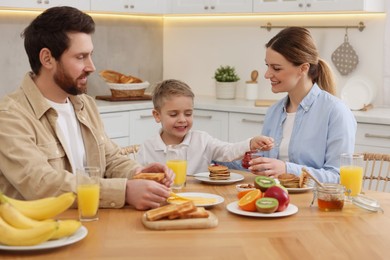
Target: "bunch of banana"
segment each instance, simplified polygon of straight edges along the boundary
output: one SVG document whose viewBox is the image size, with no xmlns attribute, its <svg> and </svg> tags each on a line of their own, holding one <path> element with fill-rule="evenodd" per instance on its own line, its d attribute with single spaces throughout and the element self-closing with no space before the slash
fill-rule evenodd
<svg viewBox="0 0 390 260">
<path fill-rule="evenodd" d="M 62 220 L 54 220 L 52 217 L 66 210 L 74 201 L 75 196 L 72 192 L 73 196 L 66 194 L 50 198 L 32 201 L 24 201 L 12 199 L 0 193 L 1 200 L 0 209 L 0 243 L 11 246 L 27 246 L 36 245 L 46 241 L 62 238 L 74 234 L 81 226 L 81 222 L 72 219 Z M 45 210 L 39 214 L 34 212 L 40 210 Z M 45 204 L 50 210 L 44 209 Z M 69 198 L 73 198 L 71 204 L 69 199 Z M 35 219 L 30 216 L 35 216 Z M 50 216 L 46 218 L 45 216 Z"/>
</svg>

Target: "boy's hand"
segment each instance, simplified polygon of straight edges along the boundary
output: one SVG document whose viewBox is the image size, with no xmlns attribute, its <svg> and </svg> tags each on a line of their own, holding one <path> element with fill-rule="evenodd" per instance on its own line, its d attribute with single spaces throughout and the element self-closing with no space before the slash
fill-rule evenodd
<svg viewBox="0 0 390 260">
<path fill-rule="evenodd" d="M 272 137 L 264 136 L 254 136 L 250 141 L 250 150 L 255 150 L 268 151 L 272 149 L 274 145 L 274 140 Z"/>
</svg>

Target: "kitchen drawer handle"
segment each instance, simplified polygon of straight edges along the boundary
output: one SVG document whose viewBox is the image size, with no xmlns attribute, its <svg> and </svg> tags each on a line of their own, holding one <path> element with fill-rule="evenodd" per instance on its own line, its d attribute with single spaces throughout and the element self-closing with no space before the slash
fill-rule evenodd
<svg viewBox="0 0 390 260">
<path fill-rule="evenodd" d="M 140 115 L 140 119 L 144 119 L 151 118 L 154 116 L 152 115 Z"/>
<path fill-rule="evenodd" d="M 210 115 L 194 115 L 194 117 L 208 119 L 212 119 L 212 116 Z"/>
<path fill-rule="evenodd" d="M 365 136 L 365 137 L 370 138 L 377 138 L 386 139 L 390 139 L 390 136 L 383 135 L 379 135 L 366 133 Z"/>
<path fill-rule="evenodd" d="M 245 119 L 245 118 L 241 120 L 243 123 L 257 123 L 262 124 L 265 122 L 262 120 L 257 120 Z"/>
</svg>

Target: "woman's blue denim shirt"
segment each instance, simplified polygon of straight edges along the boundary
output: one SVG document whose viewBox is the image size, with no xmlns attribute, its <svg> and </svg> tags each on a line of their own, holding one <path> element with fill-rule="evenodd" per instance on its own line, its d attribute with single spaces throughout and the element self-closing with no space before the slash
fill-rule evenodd
<svg viewBox="0 0 390 260">
<path fill-rule="evenodd" d="M 286 168 L 287 173 L 292 173 L 299 176 L 303 166 L 322 182 L 333 183 L 339 183 L 340 154 L 345 153 L 353 153 L 354 151 L 356 130 L 357 126 L 356 120 L 350 109 L 339 99 L 325 91 L 321 90 L 317 84 L 314 84 L 307 96 L 302 100 L 296 113 L 295 120 L 289 145 L 289 160 L 286 164 Z M 283 124 L 287 116 L 286 107 L 288 100 L 288 95 L 268 109 L 265 118 L 262 134 L 274 138 L 275 144 L 272 150 L 259 153 L 264 157 L 275 158 L 279 158 L 279 149 L 282 138 Z M 234 169 L 247 170 L 241 166 L 241 160 L 231 162 L 216 162 Z"/>
<path fill-rule="evenodd" d="M 354 151 L 356 130 L 357 126 L 356 120 L 350 109 L 339 99 L 325 91 L 321 90 L 317 84 L 314 84 L 307 96 L 302 100 L 296 113 L 295 120 L 289 145 L 289 162 L 286 162 L 287 172 L 300 175 L 302 166 L 306 168 L 316 177 L 323 182 L 335 183 L 339 182 L 340 153 L 353 153 Z M 273 158 L 278 158 L 281 139 L 282 139 L 283 123 L 287 116 L 286 107 L 288 100 L 288 95 L 270 108 L 266 113 L 262 134 L 273 137 L 275 141 L 275 147 L 270 151 L 263 152 L 263 156 Z"/>
</svg>

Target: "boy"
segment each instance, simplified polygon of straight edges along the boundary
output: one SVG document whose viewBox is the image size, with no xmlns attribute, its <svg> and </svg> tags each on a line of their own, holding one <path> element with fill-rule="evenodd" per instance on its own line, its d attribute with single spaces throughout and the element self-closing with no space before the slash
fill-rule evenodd
<svg viewBox="0 0 390 260">
<path fill-rule="evenodd" d="M 157 123 L 161 123 L 160 134 L 142 143 L 137 158 L 139 163 L 146 164 L 153 161 L 163 163 L 166 161 L 166 149 L 167 145 L 177 145 L 187 148 L 187 173 L 191 175 L 196 173 L 208 171 L 208 167 L 212 160 L 224 162 L 227 161 L 232 161 L 242 157 L 247 150 L 270 150 L 273 146 L 273 138 L 262 136 L 257 136 L 247 140 L 235 143 L 224 142 L 214 138 L 204 131 L 195 130 L 191 130 L 193 123 L 194 94 L 189 86 L 185 83 L 178 80 L 165 80 L 157 85 L 153 93 L 153 100 L 154 108 L 152 113 Z"/>
</svg>

